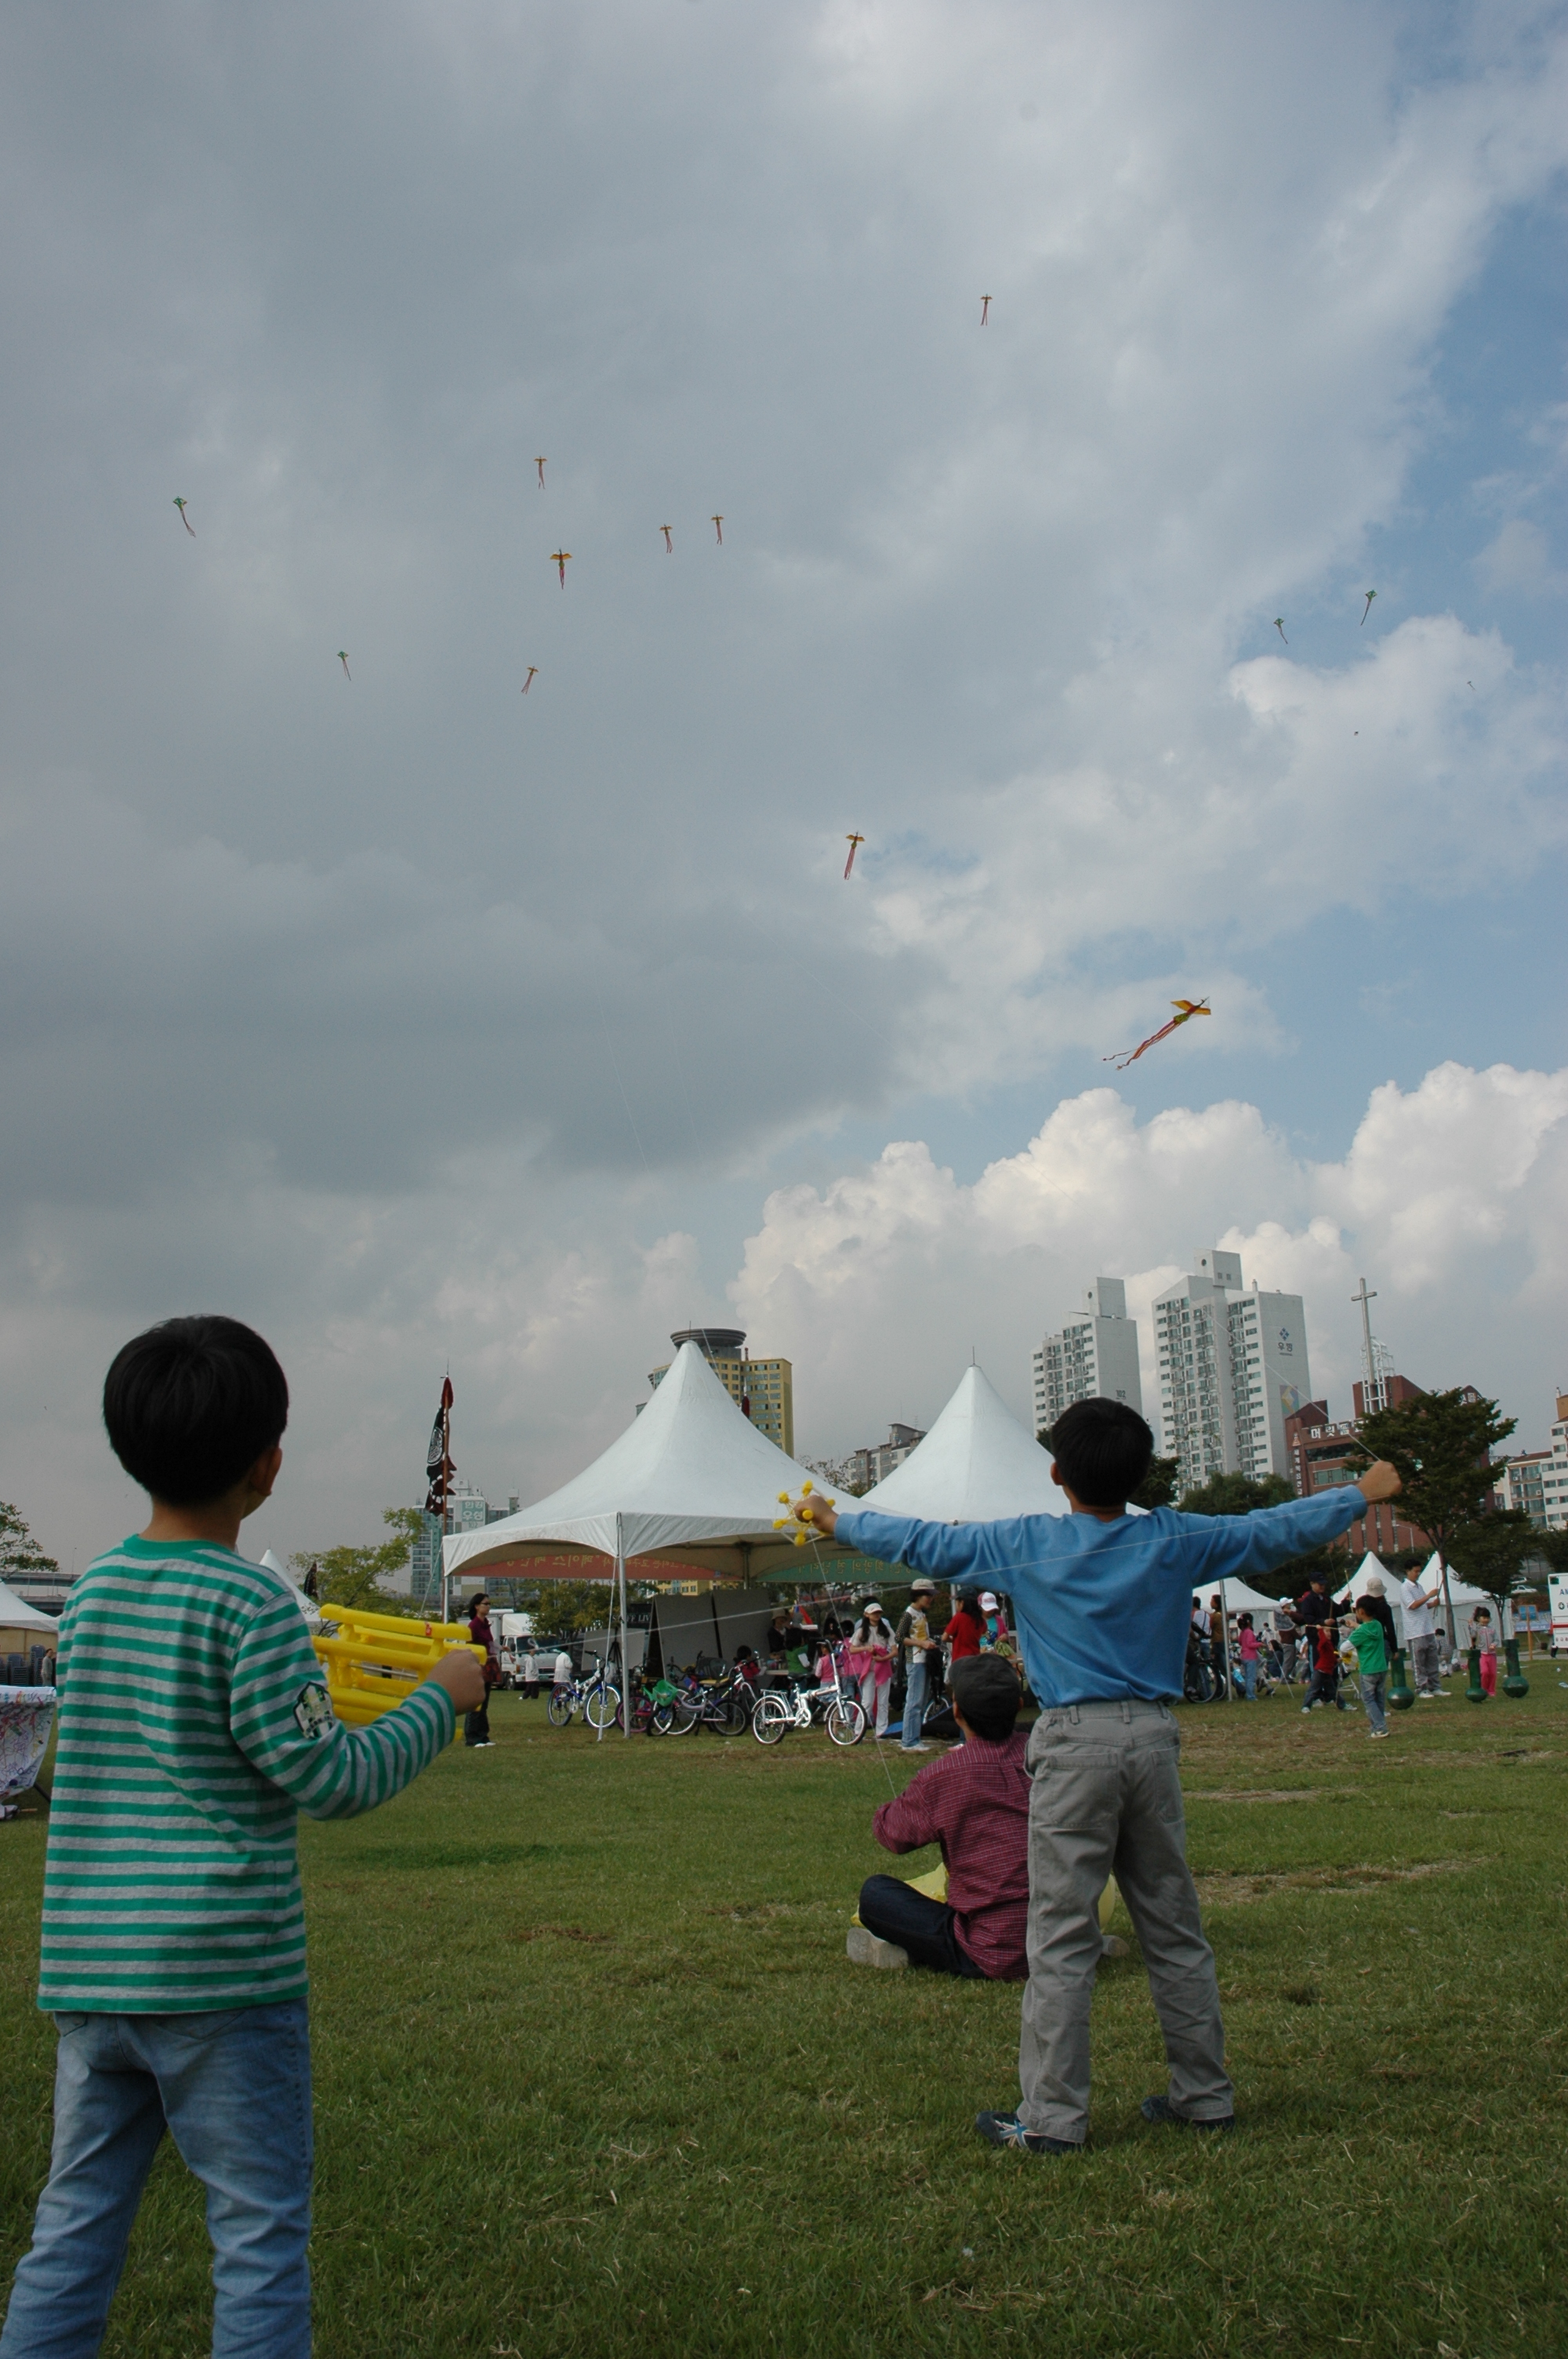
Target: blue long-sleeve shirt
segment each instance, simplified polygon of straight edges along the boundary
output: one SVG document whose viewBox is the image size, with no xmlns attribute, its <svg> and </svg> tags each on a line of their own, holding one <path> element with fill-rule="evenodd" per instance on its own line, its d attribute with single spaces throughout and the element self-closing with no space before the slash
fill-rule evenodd
<svg viewBox="0 0 1568 2359">
<path fill-rule="evenodd" d="M 1153 1700 L 1180 1695 L 1193 1593 L 1207 1582 L 1271 1569 L 1338 1537 L 1367 1512 L 1358 1486 L 1343 1486 L 1242 1516 L 1188 1516 L 1169 1508 L 1106 1522 L 1082 1512 L 954 1526 L 854 1509 L 838 1514 L 837 1536 L 859 1552 L 952 1582 L 979 1582 L 1009 1593 L 1030 1687 L 1043 1707 L 1122 1697 Z"/>
</svg>

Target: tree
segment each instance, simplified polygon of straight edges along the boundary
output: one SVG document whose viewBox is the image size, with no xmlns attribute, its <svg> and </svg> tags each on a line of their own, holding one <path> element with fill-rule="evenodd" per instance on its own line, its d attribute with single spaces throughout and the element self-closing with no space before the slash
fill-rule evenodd
<svg viewBox="0 0 1568 2359">
<path fill-rule="evenodd" d="M 1150 1511 L 1173 1504 L 1179 1462 L 1177 1457 L 1165 1458 L 1156 1455 L 1152 1459 L 1146 1475 L 1130 1495 L 1130 1503 Z"/>
<path fill-rule="evenodd" d="M 1444 1570 L 1446 1600 L 1446 1566 L 1455 1533 L 1490 1513 L 1495 1474 L 1490 1454 L 1493 1448 L 1514 1431 L 1516 1420 L 1499 1417 L 1498 1404 L 1465 1386 L 1423 1394 L 1364 1419 L 1357 1440 L 1369 1460 L 1385 1459 L 1394 1465 L 1403 1484 L 1398 1509 L 1431 1538 Z M 1450 1641 L 1454 1640 L 1452 1602 L 1447 1600 Z"/>
<path fill-rule="evenodd" d="M 395 1507 L 384 1510 L 384 1523 L 394 1530 L 394 1538 L 375 1547 L 341 1546 L 296 1554 L 290 1561 L 303 1572 L 314 1562 L 318 1570 L 320 1603 L 423 1619 L 422 1610 L 406 1595 L 381 1586 L 408 1564 L 413 1540 L 422 1527 L 423 1516 L 418 1508 Z"/>
<path fill-rule="evenodd" d="M 1501 1607 L 1519 1582 L 1525 1562 L 1541 1555 L 1542 1535 L 1520 1510 L 1495 1510 L 1456 1526 L 1451 1536 L 1452 1564 L 1474 1585 L 1486 1591 Z"/>
<path fill-rule="evenodd" d="M 614 1593 L 611 1583 L 546 1582 L 519 1589 L 523 1610 L 529 1612 L 540 1634 L 562 1634 L 584 1630 L 605 1623 L 610 1614 Z"/>
<path fill-rule="evenodd" d="M 25 1577 L 39 1573 L 58 1573 L 59 1564 L 38 1549 L 27 1524 L 14 1506 L 0 1500 L 0 1580 L 8 1582 L 16 1576 Z"/>
</svg>

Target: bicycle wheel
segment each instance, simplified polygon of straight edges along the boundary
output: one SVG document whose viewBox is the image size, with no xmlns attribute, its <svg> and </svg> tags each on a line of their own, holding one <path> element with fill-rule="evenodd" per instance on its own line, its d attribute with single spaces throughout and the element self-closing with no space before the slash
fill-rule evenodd
<svg viewBox="0 0 1568 2359">
<path fill-rule="evenodd" d="M 589 1724 L 598 1732 L 609 1727 L 616 1723 L 621 1702 L 620 1691 L 606 1682 L 600 1682 L 590 1689 L 587 1697 L 585 1710 Z"/>
<path fill-rule="evenodd" d="M 671 1734 L 676 1726 L 675 1709 L 673 1703 L 665 1703 L 654 1707 L 652 1712 L 650 1723 L 650 1734 L 662 1736 Z"/>
<path fill-rule="evenodd" d="M 846 1747 L 858 1744 L 864 1735 L 867 1721 L 864 1710 L 858 1701 L 849 1701 L 840 1699 L 829 1705 L 826 1717 L 827 1729 L 830 1738 L 836 1745 Z"/>
<path fill-rule="evenodd" d="M 670 1708 L 672 1718 L 672 1733 L 678 1735 L 690 1733 L 701 1723 L 701 1704 L 685 1693 L 676 1699 Z"/>
<path fill-rule="evenodd" d="M 731 1690 L 726 1701 L 726 1711 L 723 1733 L 732 1735 L 744 1735 L 753 1725 L 757 1700 L 749 1688 L 743 1686 Z"/>
<path fill-rule="evenodd" d="M 760 1744 L 772 1745 L 781 1741 L 787 1728 L 793 1724 L 794 1715 L 789 1706 L 782 1697 L 765 1692 L 757 1701 L 752 1716 L 752 1733 Z"/>
<path fill-rule="evenodd" d="M 547 1706 L 547 1716 L 551 1724 L 557 1727 L 566 1727 L 573 1717 L 574 1702 L 570 1690 L 552 1689 Z"/>
</svg>

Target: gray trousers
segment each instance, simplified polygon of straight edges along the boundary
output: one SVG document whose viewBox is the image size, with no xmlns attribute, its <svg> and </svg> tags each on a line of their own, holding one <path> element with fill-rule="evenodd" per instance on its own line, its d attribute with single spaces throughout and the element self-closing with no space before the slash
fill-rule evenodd
<svg viewBox="0 0 1568 2359">
<path fill-rule="evenodd" d="M 1094 1701 L 1044 1712 L 1031 1734 L 1025 1759 L 1030 1772 L 1028 1979 L 1022 2000 L 1019 2117 L 1028 2130 L 1079 2144 L 1087 2138 L 1090 2084 L 1089 2017 L 1096 1968 L 1102 1950 L 1097 1907 L 1113 1872 L 1140 1941 L 1168 2056 L 1170 2104 L 1193 2119 L 1223 2118 L 1234 2111 L 1233 2089 L 1224 2069 L 1224 2039 L 1213 1954 L 1202 1933 L 1195 1887 L 1186 1863 L 1177 1722 L 1163 1704 L 1128 1700 Z"/>
<path fill-rule="evenodd" d="M 1440 1640 L 1435 1635 L 1414 1637 L 1410 1641 L 1415 1684 L 1418 1692 L 1436 1692 L 1439 1687 L 1440 1670 Z"/>
</svg>

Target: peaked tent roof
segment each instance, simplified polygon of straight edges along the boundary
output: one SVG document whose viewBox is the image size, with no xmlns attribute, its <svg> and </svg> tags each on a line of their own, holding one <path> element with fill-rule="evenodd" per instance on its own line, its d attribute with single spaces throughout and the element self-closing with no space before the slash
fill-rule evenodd
<svg viewBox="0 0 1568 2359">
<path fill-rule="evenodd" d="M 0 1582 L 0 1628 L 31 1630 L 58 1638 L 59 1627 L 57 1620 L 28 1604 L 6 1585 Z"/>
<path fill-rule="evenodd" d="M 902 1464 L 854 1506 L 880 1512 L 957 1523 L 987 1521 L 1031 1514 L 1062 1515 L 1066 1508 L 1064 1495 L 1052 1480 L 1049 1456 L 1011 1414 L 981 1370 L 971 1364 L 927 1434 Z"/>
<path fill-rule="evenodd" d="M 708 1366 L 697 1344 L 682 1344 L 650 1404 L 598 1459 L 567 1484 L 527 1509 L 481 1528 L 445 1538 L 444 1569 L 449 1576 L 548 1555 L 585 1551 L 611 1559 L 651 1556 L 756 1577 L 800 1574 L 812 1559 L 775 1528 L 781 1491 L 795 1496 L 813 1477 L 766 1438 L 740 1409 Z M 607 1577 L 609 1568 L 585 1566 L 582 1578 Z M 834 1543 L 818 1540 L 817 1553 L 844 1554 Z"/>
</svg>

